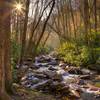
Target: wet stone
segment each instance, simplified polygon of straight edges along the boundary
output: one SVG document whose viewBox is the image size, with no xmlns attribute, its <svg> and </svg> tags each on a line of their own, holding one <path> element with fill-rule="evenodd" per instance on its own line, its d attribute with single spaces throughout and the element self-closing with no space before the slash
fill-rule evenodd
<svg viewBox="0 0 100 100">
<path fill-rule="evenodd" d="M 82 93 L 81 97 L 82 99 L 83 100 L 100 100 L 99 96 L 97 99 L 96 96 L 94 94 L 90 93 Z"/>
<path fill-rule="evenodd" d="M 48 69 L 54 71 L 58 70 L 58 68 L 51 65 L 51 67 L 50 65 Z"/>
<path fill-rule="evenodd" d="M 28 83 L 27 79 L 26 81 L 21 82 L 22 85 L 26 85 Z"/>
<path fill-rule="evenodd" d="M 76 83 L 77 81 L 78 79 L 79 81 L 78 77 L 80 76 L 76 75 L 66 74 L 68 75 L 63 75 L 62 78 L 63 78 L 63 82 L 68 84 L 72 83 Z"/>
<path fill-rule="evenodd" d="M 25 81 L 27 78 L 27 76 L 25 76 L 21 78 L 21 81 Z"/>
<path fill-rule="evenodd" d="M 55 76 L 57 74 L 55 73 L 57 72 L 53 71 L 47 70 L 49 71 L 44 71 L 44 73 L 47 77 L 51 78 Z"/>
<path fill-rule="evenodd" d="M 48 65 L 57 65 L 58 63 L 54 60 L 53 60 L 49 62 Z"/>
<path fill-rule="evenodd" d="M 62 87 L 65 87 L 65 84 L 62 83 L 57 81 L 54 81 L 54 83 L 53 81 L 51 85 L 50 83 L 50 89 L 51 91 L 56 90 L 57 91 L 62 90 L 66 89 L 65 88 Z M 68 89 L 67 87 L 66 90 L 67 89 Z M 62 91 L 62 92 L 63 92 L 64 91 Z"/>
<path fill-rule="evenodd" d="M 26 69 L 30 66 L 26 65 L 22 65 L 21 67 L 22 69 Z"/>
<path fill-rule="evenodd" d="M 40 68 L 40 66 L 33 64 L 33 66 L 32 64 L 30 68 L 35 69 L 35 70 Z"/>
<path fill-rule="evenodd" d="M 91 75 L 83 75 L 79 77 L 82 79 L 88 80 L 91 79 Z"/>
<path fill-rule="evenodd" d="M 80 78 L 77 82 L 78 85 L 85 85 L 85 81 L 81 79 Z"/>
<path fill-rule="evenodd" d="M 38 78 L 42 79 L 46 78 L 46 75 L 42 74 L 38 74 L 40 73 L 33 75 Z"/>
<path fill-rule="evenodd" d="M 50 84 L 51 81 L 49 80 L 45 80 L 41 82 L 40 82 L 37 84 L 31 86 L 30 88 L 33 89 L 42 89 L 46 87 L 46 86 Z"/>
<path fill-rule="evenodd" d="M 82 70 L 81 68 L 82 73 L 85 75 L 89 74 L 92 75 L 96 75 L 96 72 L 88 69 L 83 68 Z"/>
<path fill-rule="evenodd" d="M 68 71 L 70 74 L 74 74 L 81 75 L 83 74 L 81 70 L 79 69 L 81 68 L 78 68 L 72 67 L 68 69 Z"/>
</svg>

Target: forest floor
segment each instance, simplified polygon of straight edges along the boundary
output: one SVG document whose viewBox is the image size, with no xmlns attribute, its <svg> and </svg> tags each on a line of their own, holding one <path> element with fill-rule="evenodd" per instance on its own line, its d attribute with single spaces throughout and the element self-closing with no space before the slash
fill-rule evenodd
<svg viewBox="0 0 100 100">
<path fill-rule="evenodd" d="M 37 91 L 38 92 L 24 89 L 19 88 L 21 89 L 16 89 L 19 91 L 16 92 L 17 94 L 13 96 L 12 95 L 13 100 L 56 100 L 54 96 L 47 94 L 47 95 L 39 92 Z"/>
</svg>

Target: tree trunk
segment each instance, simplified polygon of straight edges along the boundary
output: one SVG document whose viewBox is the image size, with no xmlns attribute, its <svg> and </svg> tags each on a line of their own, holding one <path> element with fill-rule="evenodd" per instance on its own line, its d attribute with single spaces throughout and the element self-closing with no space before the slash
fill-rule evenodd
<svg viewBox="0 0 100 100">
<path fill-rule="evenodd" d="M 9 20 L 10 16 L 10 10 L 7 4 L 8 3 L 7 0 L 0 0 L 0 100 L 11 100 L 11 99 L 8 95 L 6 91 L 6 87 L 7 87 L 11 86 L 9 85 L 11 82 L 11 75 L 10 56 L 9 50 L 10 40 L 10 18 Z"/>
<path fill-rule="evenodd" d="M 30 0 L 27 0 L 26 3 L 26 8 L 25 17 L 24 24 L 24 28 L 22 36 L 22 44 L 21 42 L 22 46 L 21 49 L 20 62 L 20 66 L 21 66 L 23 62 L 25 49 L 26 43 L 26 38 L 27 28 L 28 20 L 28 16 L 29 10 Z"/>
</svg>

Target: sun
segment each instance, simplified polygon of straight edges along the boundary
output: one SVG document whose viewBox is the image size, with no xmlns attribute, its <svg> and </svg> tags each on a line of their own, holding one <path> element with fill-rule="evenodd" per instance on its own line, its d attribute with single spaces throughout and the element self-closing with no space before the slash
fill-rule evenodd
<svg viewBox="0 0 100 100">
<path fill-rule="evenodd" d="M 19 3 L 15 5 L 15 9 L 19 11 L 22 11 L 22 4 Z"/>
<path fill-rule="evenodd" d="M 16 2 L 13 4 L 14 10 L 18 13 L 23 13 L 23 8 L 24 10 L 23 4 L 19 3 L 21 2 Z"/>
</svg>

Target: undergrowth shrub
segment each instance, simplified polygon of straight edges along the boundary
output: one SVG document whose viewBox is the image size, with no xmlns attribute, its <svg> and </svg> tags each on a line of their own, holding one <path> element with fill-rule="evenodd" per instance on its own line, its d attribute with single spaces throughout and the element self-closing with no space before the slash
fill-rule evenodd
<svg viewBox="0 0 100 100">
<path fill-rule="evenodd" d="M 62 59 L 66 62 L 72 64 L 76 66 L 86 66 L 93 63 L 96 63 L 98 57 L 96 56 L 99 55 L 95 53 L 93 48 L 91 48 L 87 46 L 79 46 L 75 43 L 64 43 L 57 49 L 58 55 L 58 57 Z"/>
<path fill-rule="evenodd" d="M 20 54 L 20 48 L 21 50 L 20 44 L 19 44 L 14 40 L 12 38 L 11 43 L 11 61 L 12 69 L 13 81 L 16 82 L 17 82 L 18 78 L 17 80 L 17 72 L 16 65 L 18 61 Z"/>
<path fill-rule="evenodd" d="M 47 46 L 45 46 L 39 45 L 39 46 L 36 52 L 37 52 L 37 55 L 43 54 L 47 54 L 51 52 L 49 51 L 53 51 L 51 50 L 53 49 Z"/>
<path fill-rule="evenodd" d="M 91 34 L 88 34 L 88 40 L 89 44 L 87 46 L 87 40 L 86 42 L 85 36 L 86 35 L 82 34 L 81 35 L 76 37 L 76 40 L 72 40 L 62 43 L 58 49 L 57 48 L 58 56 L 59 57 L 65 61 L 65 62 L 78 66 L 88 66 L 90 64 L 100 64 L 100 32 L 94 32 L 96 31 L 92 29 L 91 32 Z"/>
</svg>

